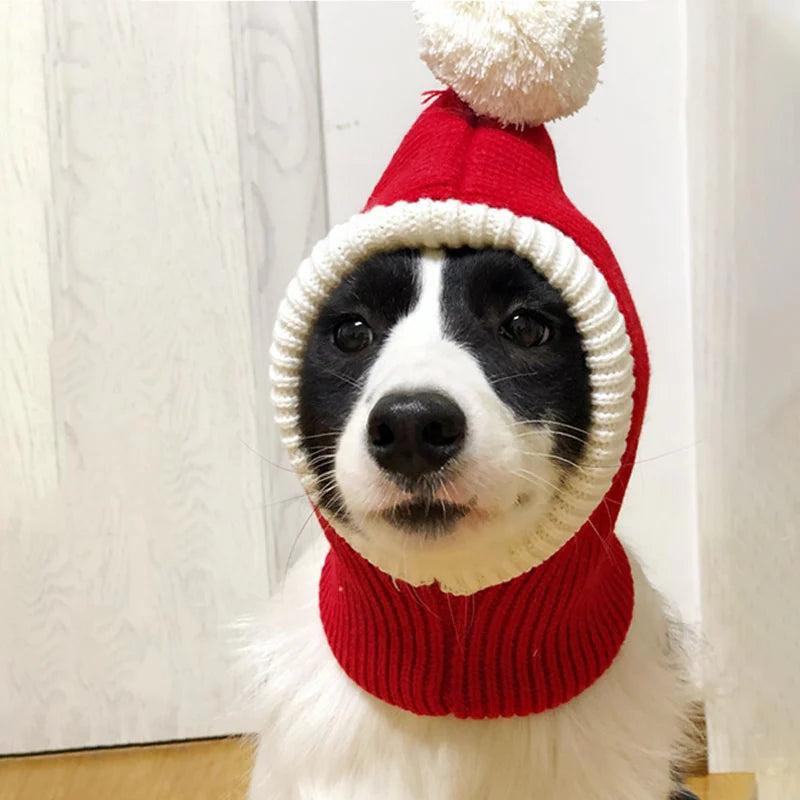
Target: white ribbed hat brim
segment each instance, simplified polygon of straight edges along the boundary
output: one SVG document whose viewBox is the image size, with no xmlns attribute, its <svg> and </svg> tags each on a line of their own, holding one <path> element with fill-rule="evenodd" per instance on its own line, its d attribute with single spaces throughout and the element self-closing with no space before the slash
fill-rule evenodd
<svg viewBox="0 0 800 800">
<path fill-rule="evenodd" d="M 425 199 L 369 209 L 333 229 L 302 263 L 279 308 L 271 351 L 272 396 L 281 433 L 292 463 L 313 502 L 316 498 L 315 476 L 306 459 L 299 424 L 299 396 L 302 362 L 309 333 L 324 302 L 349 272 L 372 254 L 403 248 L 493 248 L 509 250 L 526 259 L 561 293 L 582 339 L 590 377 L 592 417 L 584 452 L 576 468 L 566 473 L 565 482 L 544 519 L 507 553 L 499 554 L 495 564 L 482 564 L 479 573 L 451 577 L 445 590 L 462 595 L 516 577 L 550 557 L 581 528 L 606 494 L 620 465 L 631 423 L 634 383 L 631 344 L 616 299 L 600 271 L 575 242 L 552 225 L 481 204 L 469 204 L 456 200 L 437 201 Z M 395 577 L 419 585 L 439 579 L 401 563 L 383 564 L 382 552 L 360 538 L 357 549 L 367 560 Z"/>
</svg>

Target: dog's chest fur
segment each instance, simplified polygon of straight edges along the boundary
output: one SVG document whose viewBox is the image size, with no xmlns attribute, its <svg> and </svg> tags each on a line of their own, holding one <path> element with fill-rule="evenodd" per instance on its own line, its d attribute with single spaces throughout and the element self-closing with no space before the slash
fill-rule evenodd
<svg viewBox="0 0 800 800">
<path fill-rule="evenodd" d="M 636 599 L 634 619 L 626 641 L 613 665 L 588 689 L 568 703 L 542 714 L 504 719 L 476 720 L 417 716 L 377 700 L 355 685 L 342 671 L 329 649 L 319 619 L 316 588 L 325 548 L 322 541 L 299 562 L 257 629 L 248 657 L 261 668 L 255 700 L 263 725 L 250 800 L 421 800 L 628 800 L 666 800 L 670 792 L 670 767 L 678 755 L 680 709 L 685 705 L 685 692 L 670 651 L 669 636 L 659 598 L 634 564 Z"/>
</svg>

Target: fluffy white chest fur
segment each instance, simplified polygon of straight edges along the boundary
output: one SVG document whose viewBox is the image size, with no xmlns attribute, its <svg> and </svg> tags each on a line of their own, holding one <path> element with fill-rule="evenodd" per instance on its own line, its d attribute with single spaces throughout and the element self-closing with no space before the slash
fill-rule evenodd
<svg viewBox="0 0 800 800">
<path fill-rule="evenodd" d="M 666 800 L 671 792 L 670 767 L 679 756 L 681 710 L 686 704 L 686 690 L 671 652 L 667 622 L 658 596 L 633 562 L 636 600 L 632 625 L 622 649 L 610 668 L 593 685 L 570 702 L 544 713 L 506 719 L 473 720 L 417 716 L 374 698 L 352 682 L 337 664 L 324 637 L 317 606 L 317 583 L 326 545 L 321 539 L 292 569 L 285 585 L 254 632 L 249 658 L 261 670 L 254 700 L 264 721 L 249 800 L 524 800 Z"/>
</svg>

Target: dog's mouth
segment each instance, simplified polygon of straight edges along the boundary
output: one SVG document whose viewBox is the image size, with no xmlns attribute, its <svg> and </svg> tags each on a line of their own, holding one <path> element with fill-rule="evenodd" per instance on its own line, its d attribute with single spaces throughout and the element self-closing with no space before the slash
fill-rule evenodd
<svg viewBox="0 0 800 800">
<path fill-rule="evenodd" d="M 456 523 L 467 515 L 471 510 L 469 506 L 456 504 L 441 500 L 432 499 L 415 499 L 395 505 L 381 512 L 381 517 L 394 526 L 408 532 L 418 532 L 428 534 L 436 534 L 447 533 Z"/>
</svg>

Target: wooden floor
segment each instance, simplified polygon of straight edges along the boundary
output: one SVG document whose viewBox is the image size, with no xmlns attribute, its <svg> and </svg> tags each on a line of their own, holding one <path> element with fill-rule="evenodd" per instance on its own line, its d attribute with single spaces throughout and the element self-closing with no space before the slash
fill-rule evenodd
<svg viewBox="0 0 800 800">
<path fill-rule="evenodd" d="M 688 779 L 689 788 L 703 800 L 756 800 L 756 785 L 754 775 L 747 773 L 733 773 L 729 774 L 717 775 Z"/>
<path fill-rule="evenodd" d="M 140 747 L 106 749 L 72 753 L 0 759 L 0 800 L 244 800 L 252 761 L 252 750 L 245 740 L 235 738 Z"/>
<path fill-rule="evenodd" d="M 0 758 L 0 800 L 244 800 L 253 751 L 245 740 L 228 739 L 35 756 Z M 740 774 L 693 779 L 691 788 L 704 800 L 755 800 L 755 784 L 752 775 Z"/>
</svg>

